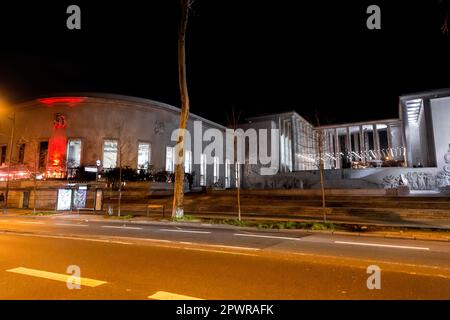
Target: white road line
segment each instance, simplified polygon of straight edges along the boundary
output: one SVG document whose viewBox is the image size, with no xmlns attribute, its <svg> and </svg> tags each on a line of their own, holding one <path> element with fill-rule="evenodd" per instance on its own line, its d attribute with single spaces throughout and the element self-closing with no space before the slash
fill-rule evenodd
<svg viewBox="0 0 450 320">
<path fill-rule="evenodd" d="M 70 236 L 59 235 L 39 234 L 15 233 L 11 234 L 13 233 L 0 232 L 0 234 L 7 235 L 21 236 L 32 237 L 46 238 L 63 239 L 74 240 L 85 241 L 98 242 L 107 243 L 120 244 L 129 245 L 133 244 L 131 242 L 127 242 L 115 240 L 102 239 L 90 238 L 86 238 Z"/>
<path fill-rule="evenodd" d="M 103 228 L 108 228 L 123 229 L 139 230 L 141 230 L 143 229 L 139 227 L 135 227 L 119 226 L 100 226 Z"/>
<path fill-rule="evenodd" d="M 257 256 L 259 255 L 247 253 L 234 252 L 218 250 L 210 249 L 192 248 L 188 248 L 184 247 L 183 249 L 187 250 L 196 251 L 207 252 L 214 253 L 229 254 L 234 255 L 253 256 Z"/>
<path fill-rule="evenodd" d="M 45 224 L 42 222 L 26 221 L 19 221 L 16 223 L 25 224 Z"/>
<path fill-rule="evenodd" d="M 285 237 L 275 236 L 260 235 L 250 234 L 242 234 L 236 233 L 235 236 L 253 237 L 264 238 L 271 238 L 276 239 L 291 240 L 298 241 L 302 239 L 300 238 Z"/>
<path fill-rule="evenodd" d="M 221 248 L 237 249 L 242 250 L 258 251 L 262 250 L 260 248 L 242 247 L 237 246 L 219 245 L 209 245 L 207 246 Z"/>
<path fill-rule="evenodd" d="M 61 223 L 57 223 L 54 225 L 63 226 L 68 226 L 83 227 L 88 227 L 88 225 L 82 224 L 73 224 Z"/>
<path fill-rule="evenodd" d="M 67 283 L 67 281 L 73 279 L 73 276 L 69 274 L 62 274 L 33 269 L 21 267 L 10 269 L 5 271 L 15 273 L 47 279 L 64 282 Z M 99 280 L 87 278 L 79 277 L 81 286 L 96 287 L 107 283 L 107 282 Z"/>
<path fill-rule="evenodd" d="M 204 300 L 202 299 L 190 296 L 177 294 L 163 291 L 159 291 L 154 294 L 147 297 L 150 299 L 163 300 Z"/>
<path fill-rule="evenodd" d="M 339 244 L 344 244 L 355 245 L 366 246 L 383 247 L 394 248 L 403 249 L 422 250 L 430 250 L 429 248 L 425 247 L 402 246 L 398 245 L 388 245 L 384 244 L 368 243 L 353 242 L 339 241 L 334 241 L 334 243 Z"/>
<path fill-rule="evenodd" d="M 187 230 L 183 230 L 179 229 L 181 230 L 171 229 L 160 229 L 160 231 L 171 232 L 175 232 L 192 233 L 205 234 L 209 234 L 212 232 L 207 231 L 203 231 Z"/>
</svg>

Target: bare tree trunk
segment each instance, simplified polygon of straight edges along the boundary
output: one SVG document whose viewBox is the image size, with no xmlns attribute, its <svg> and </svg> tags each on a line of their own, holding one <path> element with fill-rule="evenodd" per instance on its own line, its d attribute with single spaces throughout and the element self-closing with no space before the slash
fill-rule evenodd
<svg viewBox="0 0 450 320">
<path fill-rule="evenodd" d="M 189 8 L 191 0 L 180 0 L 181 18 L 179 30 L 178 47 L 178 60 L 179 84 L 181 99 L 181 109 L 178 140 L 176 148 L 176 154 L 175 158 L 176 162 L 175 169 L 174 194 L 172 217 L 177 218 L 182 218 L 184 214 L 184 170 L 183 166 L 184 160 L 184 142 L 185 136 L 184 131 L 186 128 L 189 112 L 189 98 L 187 85 L 186 72 L 185 36 L 187 27 Z"/>
</svg>

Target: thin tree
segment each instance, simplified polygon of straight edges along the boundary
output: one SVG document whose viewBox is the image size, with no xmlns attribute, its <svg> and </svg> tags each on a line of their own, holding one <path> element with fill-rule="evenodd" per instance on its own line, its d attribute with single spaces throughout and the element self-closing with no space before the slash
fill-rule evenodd
<svg viewBox="0 0 450 320">
<path fill-rule="evenodd" d="M 125 135 L 124 132 L 126 132 L 124 122 L 122 122 L 116 127 L 117 133 L 116 135 L 117 139 L 116 155 L 115 164 L 115 168 L 110 172 L 104 175 L 106 176 L 109 175 L 111 180 L 111 190 L 113 193 L 116 189 L 118 191 L 117 206 L 118 216 L 121 216 L 122 194 L 124 182 L 123 175 L 123 169 L 124 165 L 132 167 L 135 162 L 136 164 L 136 153 L 128 142 L 132 139 L 130 137 Z M 116 175 L 118 170 L 118 176 Z M 118 181 L 118 185 L 116 184 Z"/>
<path fill-rule="evenodd" d="M 322 201 L 322 211 L 324 222 L 326 222 L 326 204 L 324 180 L 324 156 L 325 152 L 324 151 L 325 140 L 326 134 L 325 136 L 323 129 L 319 129 L 315 131 L 317 151 L 318 153 L 317 163 L 320 175 L 320 182 Z"/>
<path fill-rule="evenodd" d="M 326 151 L 326 134 L 324 130 L 319 128 L 320 126 L 320 120 L 316 112 L 315 120 L 315 124 L 316 128 L 311 127 L 304 125 L 301 126 L 301 134 L 307 139 L 301 139 L 300 145 L 302 150 L 307 150 L 306 154 L 301 154 L 300 156 L 305 159 L 307 164 L 313 165 L 319 172 L 320 179 L 319 180 L 321 192 L 321 204 L 323 219 L 326 223 L 326 216 L 327 210 L 326 205 L 325 182 L 325 177 L 324 173 L 325 169 Z M 312 123 L 311 120 L 307 122 Z"/>
<path fill-rule="evenodd" d="M 33 181 L 33 211 L 34 215 L 36 213 L 37 195 L 37 183 L 38 177 L 41 173 L 39 171 L 39 164 L 42 158 L 43 159 L 44 159 L 44 155 L 40 154 L 39 149 L 39 142 L 38 140 L 35 140 L 31 141 L 32 150 L 34 151 L 34 157 L 26 167 L 29 172 L 30 177 Z"/>
<path fill-rule="evenodd" d="M 181 100 L 181 110 L 178 135 L 175 156 L 176 163 L 175 168 L 174 194 L 172 214 L 172 218 L 182 218 L 184 214 L 184 151 L 185 131 L 187 124 L 189 113 L 189 99 L 186 72 L 186 59 L 185 46 L 187 25 L 190 8 L 194 0 L 179 0 L 181 13 L 178 38 L 178 66 L 179 84 Z"/>
<path fill-rule="evenodd" d="M 121 215 L 122 194 L 124 181 L 123 180 L 123 170 L 124 164 L 129 165 L 132 163 L 136 163 L 136 157 L 134 156 L 137 152 L 133 152 L 132 147 L 126 142 L 131 140 L 124 135 L 125 130 L 124 129 L 124 121 L 118 127 L 118 132 L 117 155 L 117 163 L 119 171 L 118 184 L 118 216 L 122 216 Z"/>
<path fill-rule="evenodd" d="M 241 221 L 241 210 L 240 191 L 240 170 L 236 167 L 240 164 L 237 162 L 237 154 L 235 154 L 235 159 L 233 159 L 235 164 L 235 172 L 239 172 L 239 176 L 237 177 L 235 176 L 236 180 L 237 192 L 238 216 L 238 220 Z M 237 115 L 234 107 L 233 105 L 231 112 L 231 113 L 232 114 L 227 116 L 228 120 L 228 126 L 230 126 L 235 132 L 239 123 L 241 113 L 240 111 Z M 237 149 L 236 138 L 235 140 L 234 138 L 234 145 L 233 145 L 235 152 Z"/>
<path fill-rule="evenodd" d="M 326 224 L 327 212 L 326 204 L 325 189 L 325 181 L 324 177 L 325 163 L 325 154 L 326 134 L 323 129 L 319 129 L 315 130 L 314 135 L 316 151 L 317 156 L 316 157 L 316 164 L 319 170 L 320 176 L 320 180 L 322 207 L 322 212 L 324 221 Z M 320 119 L 317 111 L 315 115 L 316 121 L 316 127 L 320 127 Z"/>
</svg>

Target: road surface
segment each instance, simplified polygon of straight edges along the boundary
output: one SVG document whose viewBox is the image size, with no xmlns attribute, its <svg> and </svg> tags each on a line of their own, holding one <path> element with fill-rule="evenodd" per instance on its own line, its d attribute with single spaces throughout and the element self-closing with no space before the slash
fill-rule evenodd
<svg viewBox="0 0 450 320">
<path fill-rule="evenodd" d="M 450 242 L 445 242 L 363 237 L 301 232 L 264 232 L 214 228 L 207 225 L 196 227 L 181 227 L 170 225 L 152 225 L 119 223 L 115 221 L 79 221 L 56 217 L 0 217 L 0 299 L 171 299 L 175 298 L 218 299 L 450 299 Z M 380 283 L 382 288 L 369 290 L 367 286 L 367 268 L 374 265 L 381 269 Z M 81 289 L 69 289 L 67 285 L 69 265 L 80 270 Z"/>
</svg>

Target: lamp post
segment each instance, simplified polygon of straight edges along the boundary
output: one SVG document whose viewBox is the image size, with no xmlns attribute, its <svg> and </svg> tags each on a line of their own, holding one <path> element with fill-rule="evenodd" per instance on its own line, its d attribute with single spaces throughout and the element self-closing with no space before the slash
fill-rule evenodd
<svg viewBox="0 0 450 320">
<path fill-rule="evenodd" d="M 9 152 L 8 163 L 8 167 L 6 180 L 5 193 L 4 211 L 5 213 L 7 212 L 7 208 L 9 189 L 9 182 L 11 167 L 11 163 L 13 151 L 13 145 L 15 130 L 15 112 L 13 112 L 13 114 L 12 118 L 8 117 L 12 122 L 11 127 L 10 147 Z"/>
</svg>

